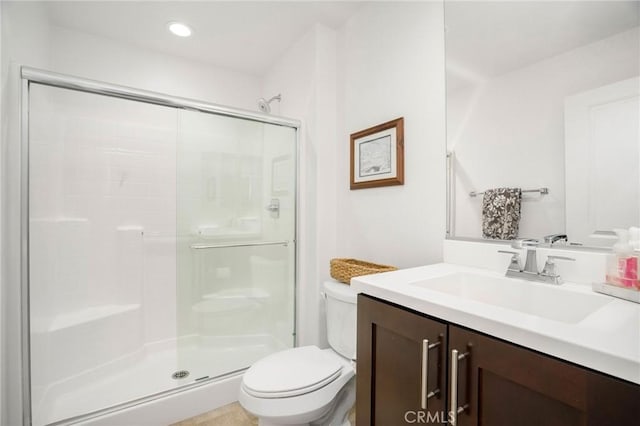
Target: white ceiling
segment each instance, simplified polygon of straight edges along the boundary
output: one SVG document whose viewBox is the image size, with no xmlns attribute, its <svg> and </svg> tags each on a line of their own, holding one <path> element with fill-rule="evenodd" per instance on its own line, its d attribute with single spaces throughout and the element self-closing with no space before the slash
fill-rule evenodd
<svg viewBox="0 0 640 426">
<path fill-rule="evenodd" d="M 330 1 L 179 1 L 175 0 L 162 2 L 150 1 L 85 1 L 47 2 L 48 17 L 53 25 L 101 36 L 142 47 L 257 75 L 263 75 L 286 49 L 302 37 L 314 24 L 319 23 L 338 29 L 363 3 L 347 1 L 334 2 Z M 179 21 L 188 24 L 194 30 L 190 38 L 179 38 L 169 33 L 165 27 L 168 21 Z"/>
<path fill-rule="evenodd" d="M 484 1 L 446 2 L 445 12 L 446 28 L 447 74 L 449 88 L 464 82 L 478 82 L 509 72 L 640 25 L 640 1 L 569 1 Z"/>
<path fill-rule="evenodd" d="M 339 29 L 366 1 L 182 1 L 138 1 L 56 1 L 46 2 L 51 24 L 102 36 L 141 47 L 262 76 L 278 58 L 314 24 L 319 23 Z M 581 0 L 565 1 L 459 1 L 445 0 L 448 84 L 483 80 L 516 69 L 617 33 L 640 24 L 640 1 Z M 182 21 L 193 27 L 193 36 L 185 39 L 174 36 L 165 29 L 168 21 Z"/>
</svg>

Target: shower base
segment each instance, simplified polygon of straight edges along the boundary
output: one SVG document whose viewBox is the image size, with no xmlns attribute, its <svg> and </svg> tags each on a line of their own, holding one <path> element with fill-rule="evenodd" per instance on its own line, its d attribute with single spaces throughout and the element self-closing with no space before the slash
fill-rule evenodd
<svg viewBox="0 0 640 426">
<path fill-rule="evenodd" d="M 41 397 L 33 402 L 33 425 L 65 424 L 67 420 L 93 413 L 98 414 L 104 410 L 150 396 L 173 390 L 195 382 L 226 375 L 249 367 L 253 362 L 282 347 L 276 344 L 270 336 L 252 336 L 234 337 L 226 339 L 191 336 L 175 341 L 165 342 L 148 345 L 142 350 L 72 378 L 56 383 L 41 391 Z M 171 378 L 174 373 L 181 370 L 189 372 L 188 376 L 178 379 Z"/>
</svg>

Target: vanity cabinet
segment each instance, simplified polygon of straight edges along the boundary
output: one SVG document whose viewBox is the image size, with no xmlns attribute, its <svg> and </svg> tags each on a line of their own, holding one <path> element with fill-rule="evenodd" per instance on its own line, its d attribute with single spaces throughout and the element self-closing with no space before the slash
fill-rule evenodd
<svg viewBox="0 0 640 426">
<path fill-rule="evenodd" d="M 361 294 L 358 298 L 358 320 L 356 424 L 384 426 L 453 423 L 450 408 L 453 403 L 458 405 L 457 425 L 514 426 L 595 426 L 640 424 L 640 386 L 560 360 L 555 358 Z M 430 395 L 425 410 L 424 395 Z M 425 361 L 425 350 L 429 345 L 428 353 Z"/>
<path fill-rule="evenodd" d="M 357 363 L 356 408 L 356 425 L 371 425 L 390 426 L 404 423 L 405 413 L 418 410 L 425 405 L 423 399 L 432 394 L 426 401 L 428 410 L 436 412 L 446 412 L 444 394 L 446 378 L 445 374 L 447 337 L 447 323 L 427 318 L 359 294 L 358 299 Z"/>
</svg>

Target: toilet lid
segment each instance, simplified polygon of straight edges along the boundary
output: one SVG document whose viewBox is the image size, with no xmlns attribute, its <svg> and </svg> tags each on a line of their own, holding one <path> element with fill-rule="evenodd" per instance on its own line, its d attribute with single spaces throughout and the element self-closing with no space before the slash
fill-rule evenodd
<svg viewBox="0 0 640 426">
<path fill-rule="evenodd" d="M 295 396 L 310 392 L 325 386 L 341 375 L 342 364 L 337 356 L 330 352 L 321 350 L 314 346 L 306 346 L 282 351 L 263 358 L 251 366 L 244 375 L 242 386 L 247 393 L 254 396 L 264 398 L 279 398 Z"/>
</svg>

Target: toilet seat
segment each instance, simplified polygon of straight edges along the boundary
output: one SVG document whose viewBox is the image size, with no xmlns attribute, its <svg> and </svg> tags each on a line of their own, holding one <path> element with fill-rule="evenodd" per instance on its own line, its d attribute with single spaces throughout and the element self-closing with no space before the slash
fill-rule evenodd
<svg viewBox="0 0 640 426">
<path fill-rule="evenodd" d="M 335 380 L 341 375 L 344 363 L 332 353 L 322 350 L 314 346 L 307 346 L 290 349 L 273 354 L 258 361 L 245 373 L 242 386 L 247 394 L 260 398 L 285 398 L 298 396 L 315 391 L 327 385 Z"/>
<path fill-rule="evenodd" d="M 327 338 L 330 348 L 320 349 L 315 346 L 300 347 L 273 354 L 255 363 L 245 372 L 238 396 L 238 401 L 244 409 L 258 418 L 261 426 L 276 426 L 343 425 L 348 424 L 347 416 L 355 401 L 355 365 L 353 361 L 356 354 L 356 301 L 357 293 L 347 285 L 328 280 L 323 285 L 326 312 Z"/>
<path fill-rule="evenodd" d="M 336 378 L 321 385 L 322 381 L 315 382 L 317 386 L 313 391 L 309 391 L 310 386 L 305 387 L 305 392 L 296 396 L 282 397 L 261 397 L 250 394 L 245 382 L 250 371 L 255 370 L 260 361 L 257 362 L 245 372 L 238 397 L 240 404 L 248 411 L 259 418 L 267 424 L 296 425 L 308 424 L 321 418 L 329 412 L 338 402 L 339 398 L 350 400 L 349 405 L 352 405 L 355 397 L 355 371 L 350 361 L 330 349 L 321 349 L 311 346 L 286 350 L 295 352 L 303 351 L 313 353 L 321 352 L 328 358 L 336 361 L 341 367 Z M 279 352 L 268 357 L 279 357 Z M 314 370 L 315 366 L 308 369 Z M 337 396 L 343 394 L 342 398 Z"/>
</svg>

